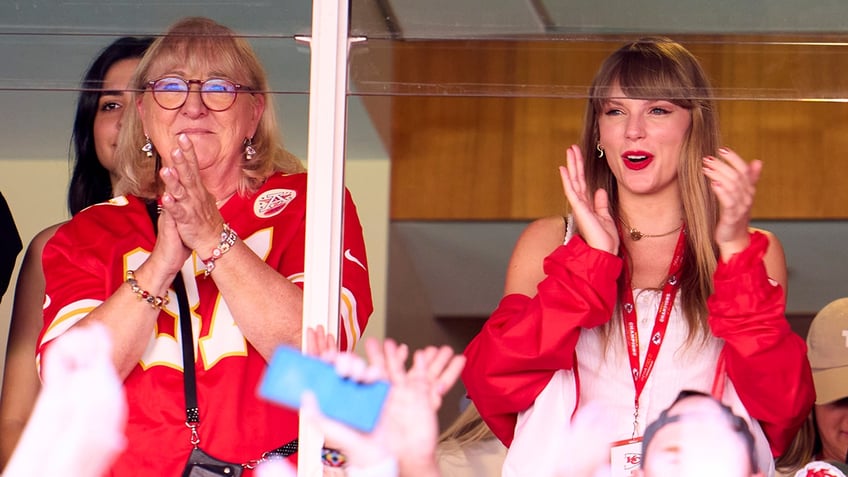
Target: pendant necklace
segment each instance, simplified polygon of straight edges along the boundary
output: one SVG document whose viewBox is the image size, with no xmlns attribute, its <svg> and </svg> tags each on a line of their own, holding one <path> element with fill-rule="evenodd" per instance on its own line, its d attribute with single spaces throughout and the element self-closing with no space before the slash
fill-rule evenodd
<svg viewBox="0 0 848 477">
<path fill-rule="evenodd" d="M 672 234 L 678 231 L 682 228 L 683 224 L 683 220 L 681 218 L 681 223 L 673 229 L 667 232 L 660 234 L 646 234 L 641 232 L 637 229 L 629 225 L 625 222 L 623 218 L 618 218 L 622 224 L 628 231 L 629 236 L 632 241 L 638 241 L 643 238 L 655 238 L 664 237 Z"/>
</svg>

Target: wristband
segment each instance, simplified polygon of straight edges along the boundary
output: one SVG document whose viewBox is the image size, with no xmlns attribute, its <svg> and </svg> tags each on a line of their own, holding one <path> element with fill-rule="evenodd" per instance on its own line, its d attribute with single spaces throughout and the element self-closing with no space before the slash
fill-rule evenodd
<svg viewBox="0 0 848 477">
<path fill-rule="evenodd" d="M 153 308 L 160 309 L 169 303 L 168 291 L 166 289 L 164 297 L 156 296 L 140 288 L 136 279 L 135 279 L 133 270 L 126 270 L 126 283 L 128 283 L 133 293 L 136 294 L 139 300 L 143 300 L 149 304 Z"/>
<path fill-rule="evenodd" d="M 220 241 L 217 247 L 213 249 L 211 256 L 208 259 L 202 260 L 205 268 L 204 273 L 204 278 L 209 276 L 215 268 L 215 262 L 234 245 L 238 238 L 236 232 L 232 230 L 228 224 L 224 223 L 220 237 Z"/>
<path fill-rule="evenodd" d="M 344 454 L 337 450 L 324 447 L 321 452 L 322 462 L 324 466 L 337 468 L 338 467 L 343 467 L 347 464 L 347 460 Z"/>
</svg>

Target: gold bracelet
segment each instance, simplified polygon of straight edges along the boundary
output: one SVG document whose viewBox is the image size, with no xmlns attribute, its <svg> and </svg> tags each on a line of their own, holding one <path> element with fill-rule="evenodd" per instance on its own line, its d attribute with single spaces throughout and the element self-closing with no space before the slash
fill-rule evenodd
<svg viewBox="0 0 848 477">
<path fill-rule="evenodd" d="M 133 293 L 137 295 L 138 299 L 146 301 L 153 309 L 160 309 L 169 303 L 168 291 L 166 290 L 164 297 L 155 296 L 147 291 L 141 289 L 136 279 L 135 279 L 133 270 L 127 270 L 126 275 L 126 281 L 130 286 Z"/>
</svg>

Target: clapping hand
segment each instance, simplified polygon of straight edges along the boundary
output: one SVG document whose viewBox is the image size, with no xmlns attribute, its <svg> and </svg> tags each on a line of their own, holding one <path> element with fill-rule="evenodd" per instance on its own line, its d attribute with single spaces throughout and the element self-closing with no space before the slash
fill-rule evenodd
<svg viewBox="0 0 848 477">
<path fill-rule="evenodd" d="M 749 245 L 749 226 L 756 188 L 756 184 L 760 176 L 763 164 L 758 160 L 747 163 L 735 152 L 727 148 L 719 148 L 720 159 L 713 156 L 706 156 L 703 160 L 703 172 L 711 182 L 711 187 L 718 200 L 719 206 L 719 220 L 716 228 L 715 237 L 722 258 L 725 262 L 734 254 L 744 250 Z"/>
<path fill-rule="evenodd" d="M 594 193 L 594 197 L 590 197 L 585 178 L 584 165 L 584 158 L 578 145 L 572 145 L 567 151 L 567 167 L 559 166 L 564 191 L 571 208 L 576 225 L 587 244 L 593 248 L 617 254 L 620 242 L 616 223 L 609 209 L 609 200 L 607 191 L 601 188 Z"/>
<path fill-rule="evenodd" d="M 190 250 L 195 250 L 204 257 L 217 246 L 224 221 L 217 207 L 215 198 L 202 183 L 195 151 L 191 140 L 184 134 L 178 138 L 178 148 L 171 152 L 171 166 L 162 168 L 159 173 L 165 187 L 162 197 L 162 207 L 174 224 L 183 243 Z"/>
</svg>

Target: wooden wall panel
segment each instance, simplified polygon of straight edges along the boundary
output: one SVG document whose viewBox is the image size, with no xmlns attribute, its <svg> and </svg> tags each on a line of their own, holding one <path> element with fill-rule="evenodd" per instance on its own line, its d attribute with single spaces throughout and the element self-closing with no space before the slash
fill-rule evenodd
<svg viewBox="0 0 848 477">
<path fill-rule="evenodd" d="M 392 49 L 393 79 L 388 149 L 392 163 L 391 217 L 396 220 L 523 220 L 563 212 L 565 207 L 556 166 L 563 164 L 565 147 L 579 139 L 586 89 L 599 63 L 622 42 L 598 41 L 478 41 L 399 42 Z M 838 155 L 848 149 L 848 116 L 843 103 L 831 99 L 848 96 L 848 58 L 840 46 L 774 42 L 774 38 L 739 37 L 738 41 L 693 37 L 680 40 L 700 58 L 716 88 L 725 143 L 749 159 L 760 159 L 766 162 L 753 215 L 761 219 L 843 219 L 848 217 L 848 190 L 842 185 L 848 174 L 848 162 Z"/>
</svg>

